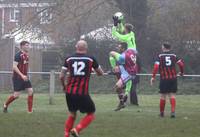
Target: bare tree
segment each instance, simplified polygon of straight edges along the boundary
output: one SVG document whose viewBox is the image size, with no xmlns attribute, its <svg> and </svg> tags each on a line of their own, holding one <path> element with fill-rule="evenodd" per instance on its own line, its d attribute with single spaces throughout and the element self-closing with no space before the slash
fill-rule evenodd
<svg viewBox="0 0 200 137">
<path fill-rule="evenodd" d="M 156 40 L 161 41 L 168 41 L 173 44 L 173 49 L 181 55 L 182 55 L 186 62 L 186 64 L 191 64 L 186 66 L 187 70 L 191 72 L 198 72 L 199 70 L 198 64 L 200 63 L 196 58 L 199 57 L 200 41 L 199 43 L 200 33 L 200 15 L 198 14 L 200 11 L 200 5 L 199 1 L 195 0 L 180 0 L 182 1 L 176 0 L 168 0 L 161 4 L 165 5 L 161 7 L 159 2 L 151 1 L 152 2 L 148 4 L 151 9 L 151 13 L 149 17 L 148 18 L 148 29 L 158 33 L 160 37 Z"/>
<path fill-rule="evenodd" d="M 23 23 L 20 24 L 20 27 L 12 32 L 15 36 L 22 32 L 25 33 L 29 31 L 35 31 L 39 30 L 34 28 L 39 28 L 40 32 L 39 36 L 46 35 L 50 36 L 56 43 L 58 43 L 62 41 L 66 41 L 70 39 L 78 39 L 82 34 L 87 33 L 92 30 L 96 28 L 100 27 L 108 23 L 111 18 L 112 12 L 112 6 L 108 5 L 106 0 L 54 0 L 49 6 L 41 8 L 36 13 Z M 53 17 L 50 24 L 46 25 L 44 25 L 40 24 L 39 16 L 42 12 L 47 11 L 51 13 Z M 38 6 L 40 1 L 41 0 L 38 0 Z"/>
</svg>

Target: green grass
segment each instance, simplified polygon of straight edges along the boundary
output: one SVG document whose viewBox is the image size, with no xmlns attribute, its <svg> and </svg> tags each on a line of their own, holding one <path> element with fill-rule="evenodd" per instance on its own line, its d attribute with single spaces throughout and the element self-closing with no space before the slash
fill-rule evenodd
<svg viewBox="0 0 200 137">
<path fill-rule="evenodd" d="M 96 104 L 96 118 L 94 122 L 88 128 L 82 132 L 81 137 L 200 137 L 200 99 L 199 101 L 200 95 L 188 96 L 181 95 L 177 96 L 177 112 L 176 110 L 177 117 L 174 119 L 170 119 L 169 115 L 170 111 L 170 107 L 169 102 L 167 102 L 166 111 L 166 115 L 163 119 L 158 117 L 159 110 L 158 106 L 159 100 L 159 95 L 139 95 L 140 107 L 133 106 L 129 106 L 123 110 L 119 112 L 114 112 L 113 110 L 117 104 L 117 100 L 116 95 L 106 94 L 108 95 L 96 94 L 92 96 Z M 63 137 L 64 123 L 67 117 L 67 110 L 65 100 L 64 94 L 57 94 L 54 99 L 54 105 L 48 105 L 48 94 L 35 94 L 34 106 L 35 112 L 31 114 L 26 114 L 26 96 L 24 93 L 20 98 L 13 103 L 9 108 L 9 113 L 5 114 L 0 111 L 0 137 Z M 3 104 L 3 101 L 7 98 L 8 94 L 0 94 L 0 103 Z M 79 115 L 77 122 L 82 115 Z"/>
</svg>

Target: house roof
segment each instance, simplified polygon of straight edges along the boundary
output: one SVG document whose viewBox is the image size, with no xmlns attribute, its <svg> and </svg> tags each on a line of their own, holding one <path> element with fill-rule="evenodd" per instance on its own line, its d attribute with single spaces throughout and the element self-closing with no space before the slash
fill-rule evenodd
<svg viewBox="0 0 200 137">
<path fill-rule="evenodd" d="M 26 40 L 30 42 L 31 43 L 46 44 L 54 44 L 54 42 L 51 37 L 47 34 L 42 33 L 41 29 L 37 28 L 34 29 L 25 31 L 24 33 L 23 30 L 20 30 L 14 34 L 13 35 L 16 43 L 20 43 L 22 40 Z"/>
<path fill-rule="evenodd" d="M 92 31 L 88 33 L 81 36 L 81 38 L 85 39 L 84 38 L 84 37 L 88 37 L 92 39 L 99 40 L 103 40 L 108 39 L 109 40 L 113 40 L 113 36 L 112 38 L 111 32 L 112 24 L 109 24 L 107 25 Z"/>
</svg>

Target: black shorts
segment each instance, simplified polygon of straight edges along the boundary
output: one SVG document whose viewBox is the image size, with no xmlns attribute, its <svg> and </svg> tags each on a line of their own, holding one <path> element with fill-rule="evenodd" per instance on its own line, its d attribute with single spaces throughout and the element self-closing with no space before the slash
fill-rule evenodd
<svg viewBox="0 0 200 137">
<path fill-rule="evenodd" d="M 30 80 L 26 81 L 25 81 L 22 79 L 17 78 L 13 77 L 13 83 L 14 91 L 18 91 L 25 90 L 27 88 L 32 88 L 32 86 Z"/>
<path fill-rule="evenodd" d="M 160 80 L 160 86 L 159 84 L 160 92 L 161 93 L 176 93 L 177 91 L 177 79 L 172 79 L 174 80 Z"/>
<path fill-rule="evenodd" d="M 88 95 L 74 95 L 66 93 L 66 100 L 68 108 L 69 111 L 71 112 L 75 112 L 79 110 L 82 113 L 94 113 L 95 111 L 95 105 L 90 96 Z"/>
</svg>

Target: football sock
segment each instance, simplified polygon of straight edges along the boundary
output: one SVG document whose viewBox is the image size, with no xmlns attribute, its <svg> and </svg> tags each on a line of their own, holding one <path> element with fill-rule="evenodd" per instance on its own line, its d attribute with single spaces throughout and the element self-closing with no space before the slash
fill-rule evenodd
<svg viewBox="0 0 200 137">
<path fill-rule="evenodd" d="M 75 119 L 74 117 L 70 115 L 66 121 L 65 124 L 65 137 L 69 137 L 69 133 L 70 131 L 73 127 Z"/>
<path fill-rule="evenodd" d="M 124 95 L 123 99 L 123 103 L 126 103 L 128 98 L 128 95 Z"/>
<path fill-rule="evenodd" d="M 113 57 L 109 57 L 109 61 L 111 65 L 111 66 L 113 69 L 116 65 L 116 61 Z"/>
<path fill-rule="evenodd" d="M 85 128 L 94 120 L 95 116 L 94 114 L 87 114 L 80 122 L 76 127 L 76 129 L 78 133 L 83 129 Z"/>
<path fill-rule="evenodd" d="M 18 98 L 16 97 L 15 97 L 13 95 L 9 96 L 9 97 L 5 103 L 6 107 L 8 107 L 8 105 L 16 99 Z"/>
<path fill-rule="evenodd" d="M 32 112 L 33 100 L 33 95 L 29 95 L 27 100 L 28 108 L 28 112 Z"/>
<path fill-rule="evenodd" d="M 117 91 L 118 97 L 120 102 L 123 102 L 123 95 L 124 97 L 123 89 L 117 89 Z"/>
<path fill-rule="evenodd" d="M 170 98 L 171 108 L 171 112 L 175 112 L 176 100 L 175 98 Z"/>
<path fill-rule="evenodd" d="M 166 100 L 164 99 L 160 99 L 160 112 L 163 113 L 164 112 Z"/>
</svg>

